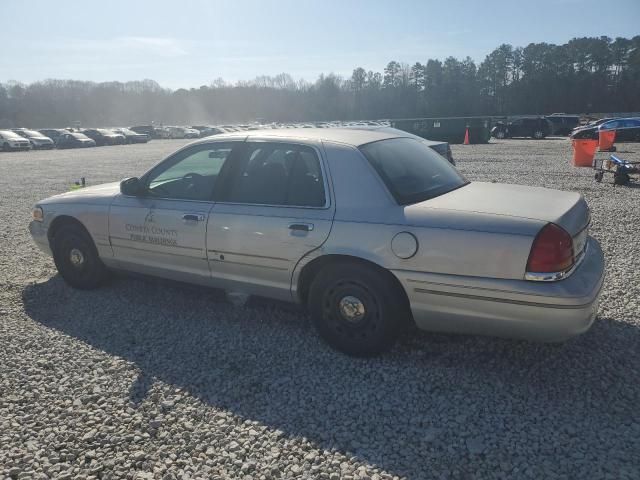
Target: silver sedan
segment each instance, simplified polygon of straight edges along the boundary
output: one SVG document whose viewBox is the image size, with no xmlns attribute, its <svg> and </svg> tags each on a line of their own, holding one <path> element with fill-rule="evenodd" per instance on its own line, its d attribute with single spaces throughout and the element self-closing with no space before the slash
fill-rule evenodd
<svg viewBox="0 0 640 480">
<path fill-rule="evenodd" d="M 218 135 L 186 145 L 138 178 L 80 189 L 43 200 L 34 207 L 30 231 L 39 248 L 52 255 L 61 277 L 72 286 L 83 289 L 99 287 L 113 270 L 125 270 L 299 303 L 307 307 L 320 335 L 333 347 L 353 355 L 373 355 L 389 348 L 409 321 L 426 330 L 494 335 L 548 341 L 564 340 L 587 330 L 594 321 L 604 276 L 603 254 L 598 243 L 588 235 L 590 212 L 581 194 L 540 188 L 466 181 L 447 160 L 432 150 L 428 142 L 393 129 L 321 129 L 252 131 Z"/>
</svg>

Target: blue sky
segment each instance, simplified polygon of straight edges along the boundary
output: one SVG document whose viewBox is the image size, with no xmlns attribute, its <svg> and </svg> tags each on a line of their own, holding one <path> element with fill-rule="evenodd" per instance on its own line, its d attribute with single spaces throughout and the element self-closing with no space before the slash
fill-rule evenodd
<svg viewBox="0 0 640 480">
<path fill-rule="evenodd" d="M 0 81 L 14 80 L 25 82 L 54 78 L 102 81 L 152 79 L 169 88 L 196 87 L 221 77 L 228 81 L 249 80 L 259 75 L 274 75 L 285 71 L 297 79 L 315 80 L 319 74 L 333 72 L 347 77 L 357 65 L 380 72 L 391 59 L 408 63 L 452 55 L 461 58 L 468 55 L 478 62 L 502 42 L 522 47 L 532 42 L 564 43 L 573 37 L 602 35 L 630 37 L 640 34 L 640 0 L 513 0 L 509 1 L 415 0 L 378 1 L 374 0 L 118 0 L 89 1 L 2 0 L 2 24 L 0 42 L 3 46 Z"/>
</svg>

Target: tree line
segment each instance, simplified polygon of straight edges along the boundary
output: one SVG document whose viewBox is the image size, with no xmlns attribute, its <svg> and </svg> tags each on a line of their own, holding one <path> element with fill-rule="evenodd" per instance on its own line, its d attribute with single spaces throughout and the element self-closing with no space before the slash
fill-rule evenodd
<svg viewBox="0 0 640 480">
<path fill-rule="evenodd" d="M 381 73 L 357 67 L 348 79 L 334 74 L 323 74 L 314 82 L 296 81 L 289 75 L 263 76 L 230 84 L 219 78 L 199 88 L 169 90 L 150 80 L 127 82 L 96 82 L 50 79 L 26 85 L 13 81 L 0 85 L 0 128 L 23 126 L 34 128 L 70 126 L 79 121 L 82 125 L 181 124 L 246 122 L 256 120 L 283 122 L 482 115 L 548 114 L 555 112 L 590 113 L 640 110 L 640 36 L 613 39 L 603 36 L 575 38 L 564 44 L 532 43 L 522 48 L 502 43 L 478 65 L 470 58 L 431 59 L 411 65 L 391 60 Z"/>
</svg>

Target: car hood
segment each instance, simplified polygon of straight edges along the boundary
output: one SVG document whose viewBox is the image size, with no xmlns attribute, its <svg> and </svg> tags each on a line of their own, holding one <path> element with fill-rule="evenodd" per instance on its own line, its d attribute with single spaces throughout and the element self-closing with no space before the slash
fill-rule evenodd
<svg viewBox="0 0 640 480">
<path fill-rule="evenodd" d="M 582 195 L 578 193 L 518 185 L 477 182 L 473 182 L 441 196 L 405 207 L 405 215 L 409 223 L 415 224 L 420 222 L 421 217 L 439 214 L 438 216 L 451 219 L 451 228 L 456 228 L 455 222 L 459 222 L 465 228 L 482 230 L 496 228 L 500 231 L 523 229 L 512 233 L 531 234 L 530 229 L 538 230 L 541 224 L 551 222 L 561 226 L 573 236 L 582 230 L 589 223 L 589 209 Z"/>
<path fill-rule="evenodd" d="M 114 196 L 120 192 L 119 188 L 120 182 L 115 182 L 111 183 L 103 184 L 81 188 L 50 197 L 37 203 L 41 205 L 67 203 L 89 203 L 93 204 L 102 203 L 109 203 Z"/>
</svg>

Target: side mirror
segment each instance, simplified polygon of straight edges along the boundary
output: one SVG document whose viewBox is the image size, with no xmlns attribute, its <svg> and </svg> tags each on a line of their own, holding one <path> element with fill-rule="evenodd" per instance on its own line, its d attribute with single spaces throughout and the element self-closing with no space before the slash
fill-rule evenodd
<svg viewBox="0 0 640 480">
<path fill-rule="evenodd" d="M 135 177 L 130 177 L 132 178 L 127 178 L 121 181 L 120 186 L 120 191 L 123 195 L 132 196 L 137 196 L 141 194 L 142 188 L 142 183 L 139 178 Z"/>
</svg>

